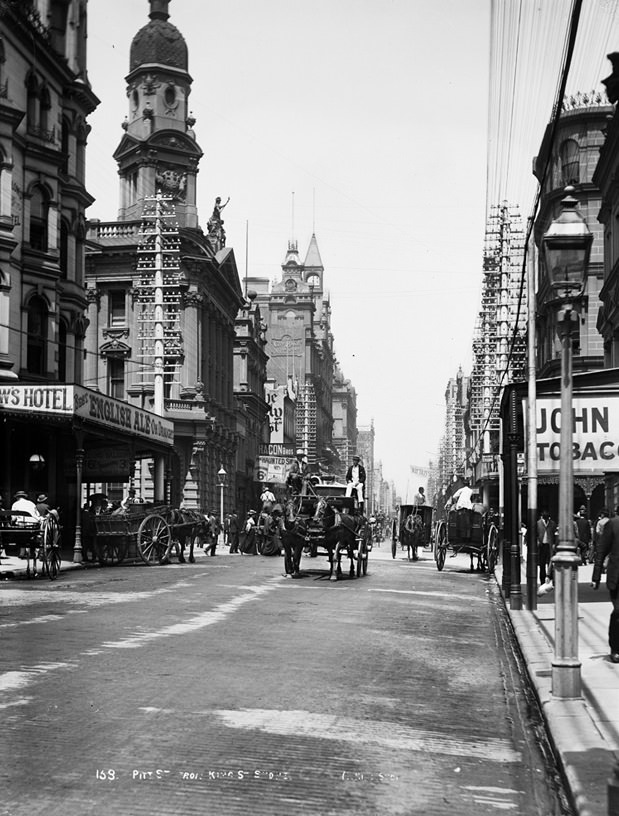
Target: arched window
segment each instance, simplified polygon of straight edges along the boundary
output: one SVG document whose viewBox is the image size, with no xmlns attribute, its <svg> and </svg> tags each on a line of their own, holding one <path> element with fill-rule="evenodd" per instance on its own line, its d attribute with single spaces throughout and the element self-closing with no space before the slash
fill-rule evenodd
<svg viewBox="0 0 619 816">
<path fill-rule="evenodd" d="M 579 163 L 579 147 L 578 142 L 572 139 L 568 139 L 561 144 L 560 149 L 560 154 L 562 181 L 563 186 L 571 184 L 578 184 L 580 180 Z"/>
<path fill-rule="evenodd" d="M 32 374 L 41 375 L 46 374 L 45 353 L 48 331 L 48 311 L 46 302 L 41 297 L 32 297 L 28 308 L 27 329 L 27 371 Z"/>
<path fill-rule="evenodd" d="M 29 243 L 32 248 L 42 251 L 47 251 L 48 245 L 48 219 L 49 203 L 44 190 L 40 187 L 35 187 L 31 195 L 30 208 L 30 236 Z"/>
</svg>

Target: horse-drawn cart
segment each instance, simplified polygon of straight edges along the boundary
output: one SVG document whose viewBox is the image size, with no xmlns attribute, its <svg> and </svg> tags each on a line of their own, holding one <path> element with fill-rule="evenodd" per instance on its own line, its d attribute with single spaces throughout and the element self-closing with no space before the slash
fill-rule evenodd
<svg viewBox="0 0 619 816">
<path fill-rule="evenodd" d="M 432 542 L 432 522 L 433 510 L 432 506 L 408 505 L 401 505 L 392 524 L 392 558 L 396 557 L 398 541 L 402 548 L 407 550 L 408 560 L 418 561 L 418 549 L 430 547 Z"/>
<path fill-rule="evenodd" d="M 361 513 L 356 498 L 346 496 L 346 486 L 332 481 L 322 481 L 314 477 L 306 483 L 306 493 L 292 498 L 287 505 L 284 523 L 283 538 L 286 574 L 298 575 L 302 551 L 313 558 L 319 555 L 326 555 L 329 561 L 329 578 L 335 582 L 342 574 L 341 560 L 343 556 L 348 557 L 350 563 L 349 572 L 350 577 L 367 575 L 369 555 L 372 547 L 370 526 L 365 516 Z"/>
<path fill-rule="evenodd" d="M 435 536 L 435 559 L 439 572 L 443 569 L 448 549 L 452 550 L 452 556 L 462 553 L 470 555 L 470 570 L 474 571 L 474 558 L 477 558 L 477 569 L 494 572 L 498 556 L 499 534 L 495 515 L 479 505 L 474 505 L 473 510 L 463 509 L 459 510 L 451 509 L 447 515 L 447 521 L 443 520 L 438 523 Z"/>
<path fill-rule="evenodd" d="M 59 575 L 61 561 L 61 546 L 59 518 L 55 509 L 42 517 L 36 518 L 24 511 L 12 510 L 2 510 L 0 514 L 0 550 L 4 550 L 7 554 L 16 553 L 23 553 L 26 560 L 26 576 L 37 575 L 37 560 L 41 563 L 43 573 L 53 580 Z"/>
<path fill-rule="evenodd" d="M 193 562 L 193 548 L 196 539 L 204 534 L 205 516 L 194 509 L 177 509 L 166 505 L 144 504 L 136 503 L 128 507 L 126 511 L 96 514 L 85 514 L 83 521 L 85 536 L 96 559 L 103 565 L 113 565 L 121 563 L 127 556 L 137 554 L 146 565 L 162 565 L 168 563 L 173 548 L 177 553 L 180 561 L 184 562 L 184 547 L 189 546 L 189 560 Z"/>
</svg>

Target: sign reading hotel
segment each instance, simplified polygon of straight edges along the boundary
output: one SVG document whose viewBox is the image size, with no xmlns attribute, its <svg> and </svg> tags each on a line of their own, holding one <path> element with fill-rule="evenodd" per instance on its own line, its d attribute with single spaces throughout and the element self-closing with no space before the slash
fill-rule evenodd
<svg viewBox="0 0 619 816">
<path fill-rule="evenodd" d="M 576 472 L 588 472 L 619 471 L 619 395 L 608 394 L 573 396 L 572 423 L 573 437 L 572 448 L 573 467 Z M 560 398 L 538 395 L 536 402 L 537 430 L 537 457 L 539 473 L 558 472 L 561 453 L 560 447 L 561 415 Z"/>
<path fill-rule="evenodd" d="M 82 418 L 111 429 L 117 429 L 144 439 L 150 439 L 170 446 L 174 444 L 174 426 L 172 422 L 152 413 L 78 385 L 13 385 L 0 388 L 0 412 L 5 409 L 14 413 L 51 415 Z"/>
</svg>

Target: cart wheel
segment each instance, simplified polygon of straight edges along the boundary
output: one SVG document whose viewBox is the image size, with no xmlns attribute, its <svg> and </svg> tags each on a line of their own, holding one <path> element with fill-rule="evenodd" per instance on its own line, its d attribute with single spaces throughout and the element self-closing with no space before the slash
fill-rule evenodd
<svg viewBox="0 0 619 816">
<path fill-rule="evenodd" d="M 498 555 L 498 531 L 495 525 L 493 524 L 489 527 L 486 553 L 488 573 L 493 574 L 496 566 Z"/>
<path fill-rule="evenodd" d="M 437 529 L 436 537 L 435 556 L 438 571 L 442 571 L 445 563 L 447 547 L 447 538 L 445 524 L 441 523 Z"/>
<path fill-rule="evenodd" d="M 56 579 L 59 573 L 61 560 L 60 549 L 60 530 L 58 522 L 56 518 L 53 514 L 49 514 L 45 519 L 42 536 L 42 545 L 40 549 L 42 563 L 44 573 L 52 580 Z"/>
<path fill-rule="evenodd" d="M 391 545 L 392 558 L 395 559 L 397 550 L 397 525 L 394 519 L 392 526 L 392 547 Z"/>
<path fill-rule="evenodd" d="M 137 548 L 140 556 L 146 565 L 164 564 L 168 559 L 172 544 L 172 539 L 170 529 L 166 521 L 162 516 L 155 514 L 144 518 L 139 526 L 137 536 Z"/>
</svg>

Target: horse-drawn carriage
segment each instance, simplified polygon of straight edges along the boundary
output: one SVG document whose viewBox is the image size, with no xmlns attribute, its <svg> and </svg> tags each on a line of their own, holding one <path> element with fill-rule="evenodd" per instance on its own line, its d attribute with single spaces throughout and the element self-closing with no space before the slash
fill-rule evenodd
<svg viewBox="0 0 619 816">
<path fill-rule="evenodd" d="M 43 573 L 53 580 L 59 575 L 61 561 L 61 543 L 59 517 L 56 510 L 52 510 L 45 516 L 38 518 L 33 517 L 27 512 L 15 510 L 1 510 L 0 515 L 0 550 L 4 550 L 7 554 L 18 553 L 23 553 L 26 560 L 26 576 L 37 575 L 37 562 L 41 563 Z"/>
<path fill-rule="evenodd" d="M 193 509 L 179 509 L 164 505 L 135 503 L 129 506 L 126 511 L 103 512 L 98 514 L 85 512 L 82 518 L 82 529 L 84 546 L 102 566 L 119 564 L 129 555 L 137 554 L 146 565 L 167 564 L 174 549 L 180 562 L 184 562 L 184 552 L 186 545 L 189 550 L 189 561 L 194 562 L 193 550 L 196 539 L 204 536 L 206 520 L 203 514 Z"/>
<path fill-rule="evenodd" d="M 438 521 L 435 534 L 435 559 L 439 572 L 443 569 L 448 549 L 452 550 L 452 556 L 462 553 L 470 555 L 470 570 L 474 570 L 474 558 L 478 559 L 476 565 L 477 570 L 486 570 L 490 573 L 494 572 L 498 557 L 499 535 L 496 515 L 480 504 L 474 502 L 472 510 L 464 509 L 450 509 L 447 514 L 447 520 Z"/>
<path fill-rule="evenodd" d="M 433 510 L 432 506 L 408 505 L 400 505 L 397 515 L 392 524 L 392 558 L 396 557 L 398 541 L 402 548 L 407 550 L 408 560 L 418 561 L 418 548 L 426 548 L 431 546 L 432 540 L 432 522 Z"/>
<path fill-rule="evenodd" d="M 304 552 L 312 558 L 325 554 L 329 561 L 329 579 L 335 581 L 342 575 L 342 557 L 349 558 L 349 577 L 367 576 L 369 553 L 371 549 L 371 531 L 367 518 L 361 513 L 356 497 L 346 496 L 346 486 L 333 481 L 322 481 L 315 475 L 306 480 L 301 494 L 290 498 L 286 505 L 282 526 L 282 540 L 284 545 L 286 574 L 299 577 L 301 556 Z"/>
</svg>

